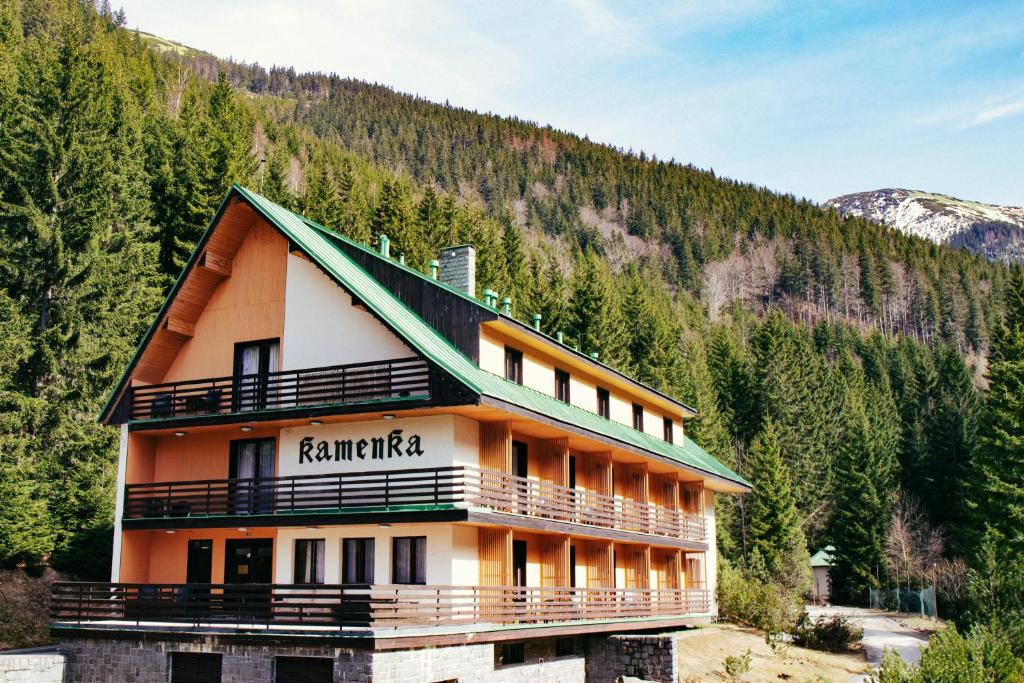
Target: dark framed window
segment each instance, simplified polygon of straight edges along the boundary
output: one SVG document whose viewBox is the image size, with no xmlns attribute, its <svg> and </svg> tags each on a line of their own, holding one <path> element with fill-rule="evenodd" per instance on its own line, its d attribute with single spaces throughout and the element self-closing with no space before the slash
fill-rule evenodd
<svg viewBox="0 0 1024 683">
<path fill-rule="evenodd" d="M 504 665 L 521 664 L 525 662 L 525 647 L 523 642 L 513 642 L 511 643 L 505 642 L 499 644 L 496 650 L 498 665 Z"/>
<path fill-rule="evenodd" d="M 417 537 L 396 537 L 392 539 L 392 584 L 417 584 L 421 585 L 426 583 L 426 536 Z"/>
<path fill-rule="evenodd" d="M 674 443 L 674 425 L 671 417 L 663 417 L 663 435 L 664 441 L 671 444 Z"/>
<path fill-rule="evenodd" d="M 521 385 L 523 384 L 523 355 L 521 351 L 505 346 L 505 375 L 506 379 Z"/>
<path fill-rule="evenodd" d="M 375 543 L 373 538 L 345 538 L 342 542 L 342 584 L 372 584 L 374 580 Z"/>
<path fill-rule="evenodd" d="M 275 683 L 333 683 L 334 679 L 333 672 L 333 660 L 328 658 L 279 656 L 275 658 Z"/>
<path fill-rule="evenodd" d="M 557 638 L 555 641 L 555 656 L 560 657 L 571 656 L 575 655 L 575 639 L 570 637 L 566 638 Z"/>
<path fill-rule="evenodd" d="M 221 683 L 222 655 L 218 653 L 195 653 L 173 652 L 169 654 L 171 672 L 170 679 L 171 683 Z"/>
<path fill-rule="evenodd" d="M 280 345 L 278 339 L 268 339 L 252 342 L 236 343 L 234 350 L 234 381 L 233 394 L 235 411 L 251 411 L 264 409 L 276 402 L 276 388 L 271 386 L 270 375 L 279 371 L 279 357 Z"/>
<path fill-rule="evenodd" d="M 601 387 L 597 387 L 597 414 L 602 417 L 610 420 L 610 394 L 608 390 Z"/>
<path fill-rule="evenodd" d="M 634 403 L 632 406 L 632 423 L 633 428 L 639 431 L 643 431 L 644 427 L 644 410 L 642 405 Z"/>
<path fill-rule="evenodd" d="M 564 370 L 555 369 L 555 397 L 559 400 L 565 403 L 570 403 L 570 374 Z"/>
<path fill-rule="evenodd" d="M 324 583 L 324 565 L 325 539 L 300 539 L 295 541 L 294 572 L 294 584 L 315 585 Z"/>
</svg>

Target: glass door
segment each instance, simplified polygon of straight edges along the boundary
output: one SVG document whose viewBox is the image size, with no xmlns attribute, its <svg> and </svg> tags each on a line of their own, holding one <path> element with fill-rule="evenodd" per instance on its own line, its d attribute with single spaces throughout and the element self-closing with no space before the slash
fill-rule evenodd
<svg viewBox="0 0 1024 683">
<path fill-rule="evenodd" d="M 274 491 L 273 486 L 275 447 L 275 439 L 260 439 L 256 440 L 235 441 L 231 443 L 229 482 L 229 513 L 238 515 L 255 514 L 268 514 L 273 512 Z"/>
<path fill-rule="evenodd" d="M 239 412 L 253 411 L 276 407 L 277 388 L 269 384 L 270 376 L 279 370 L 279 340 L 273 339 L 235 344 L 234 379 L 235 410 Z"/>
</svg>

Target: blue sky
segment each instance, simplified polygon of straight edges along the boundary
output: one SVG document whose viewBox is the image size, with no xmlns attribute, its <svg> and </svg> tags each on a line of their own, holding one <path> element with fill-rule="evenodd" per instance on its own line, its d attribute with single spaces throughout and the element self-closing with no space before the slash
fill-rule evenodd
<svg viewBox="0 0 1024 683">
<path fill-rule="evenodd" d="M 123 0 L 130 25 L 225 57 L 341 74 L 381 83 L 434 100 L 553 125 L 618 147 L 639 149 L 818 201 L 849 192 L 888 187 L 907 187 L 995 203 L 1024 205 L 1024 2 L 780 2 L 745 0 L 609 3 L 598 0 L 553 0 L 531 3 L 418 0 L 364 2 L 260 0 L 201 1 Z"/>
</svg>

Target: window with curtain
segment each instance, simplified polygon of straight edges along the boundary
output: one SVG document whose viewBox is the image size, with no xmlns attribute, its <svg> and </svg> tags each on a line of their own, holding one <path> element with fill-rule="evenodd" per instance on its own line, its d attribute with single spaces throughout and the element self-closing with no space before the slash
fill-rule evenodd
<svg viewBox="0 0 1024 683">
<path fill-rule="evenodd" d="M 276 444 L 274 439 L 232 441 L 231 445 L 229 475 L 233 481 L 230 485 L 231 506 L 234 514 L 268 513 L 272 511 L 273 501 L 273 482 Z"/>
<path fill-rule="evenodd" d="M 392 584 L 426 584 L 426 536 L 418 537 L 393 537 L 392 552 Z"/>
<path fill-rule="evenodd" d="M 324 584 L 324 563 L 325 539 L 301 539 L 295 541 L 295 552 L 294 583 L 304 585 Z"/>
<path fill-rule="evenodd" d="M 374 580 L 374 570 L 375 546 L 373 538 L 344 538 L 342 544 L 342 584 L 372 584 Z"/>
</svg>

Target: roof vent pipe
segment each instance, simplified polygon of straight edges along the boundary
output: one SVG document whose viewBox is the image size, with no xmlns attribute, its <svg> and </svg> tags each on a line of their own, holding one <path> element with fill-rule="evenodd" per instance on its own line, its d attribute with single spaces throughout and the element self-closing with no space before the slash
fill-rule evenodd
<svg viewBox="0 0 1024 683">
<path fill-rule="evenodd" d="M 564 343 L 563 340 L 563 333 L 560 331 L 556 333 L 556 339 L 558 343 Z"/>
<path fill-rule="evenodd" d="M 382 234 L 379 239 L 379 243 L 380 245 L 379 249 L 381 255 L 385 257 L 389 257 L 390 251 L 390 240 L 386 235 Z"/>
<path fill-rule="evenodd" d="M 596 361 L 597 360 L 599 360 L 599 353 L 597 352 L 593 352 L 589 354 L 592 359 Z"/>
<path fill-rule="evenodd" d="M 511 316 L 511 307 L 512 301 L 510 297 L 506 297 L 501 300 L 501 305 L 502 313 L 507 316 Z"/>
<path fill-rule="evenodd" d="M 535 331 L 540 331 L 540 326 L 542 315 L 538 313 L 534 313 L 532 317 L 533 327 Z"/>
<path fill-rule="evenodd" d="M 405 255 L 404 253 L 400 253 L 398 259 L 399 263 L 403 265 L 405 264 Z"/>
<path fill-rule="evenodd" d="M 432 279 L 438 279 L 438 275 L 440 267 L 440 262 L 435 259 L 429 261 L 430 274 Z"/>
</svg>

